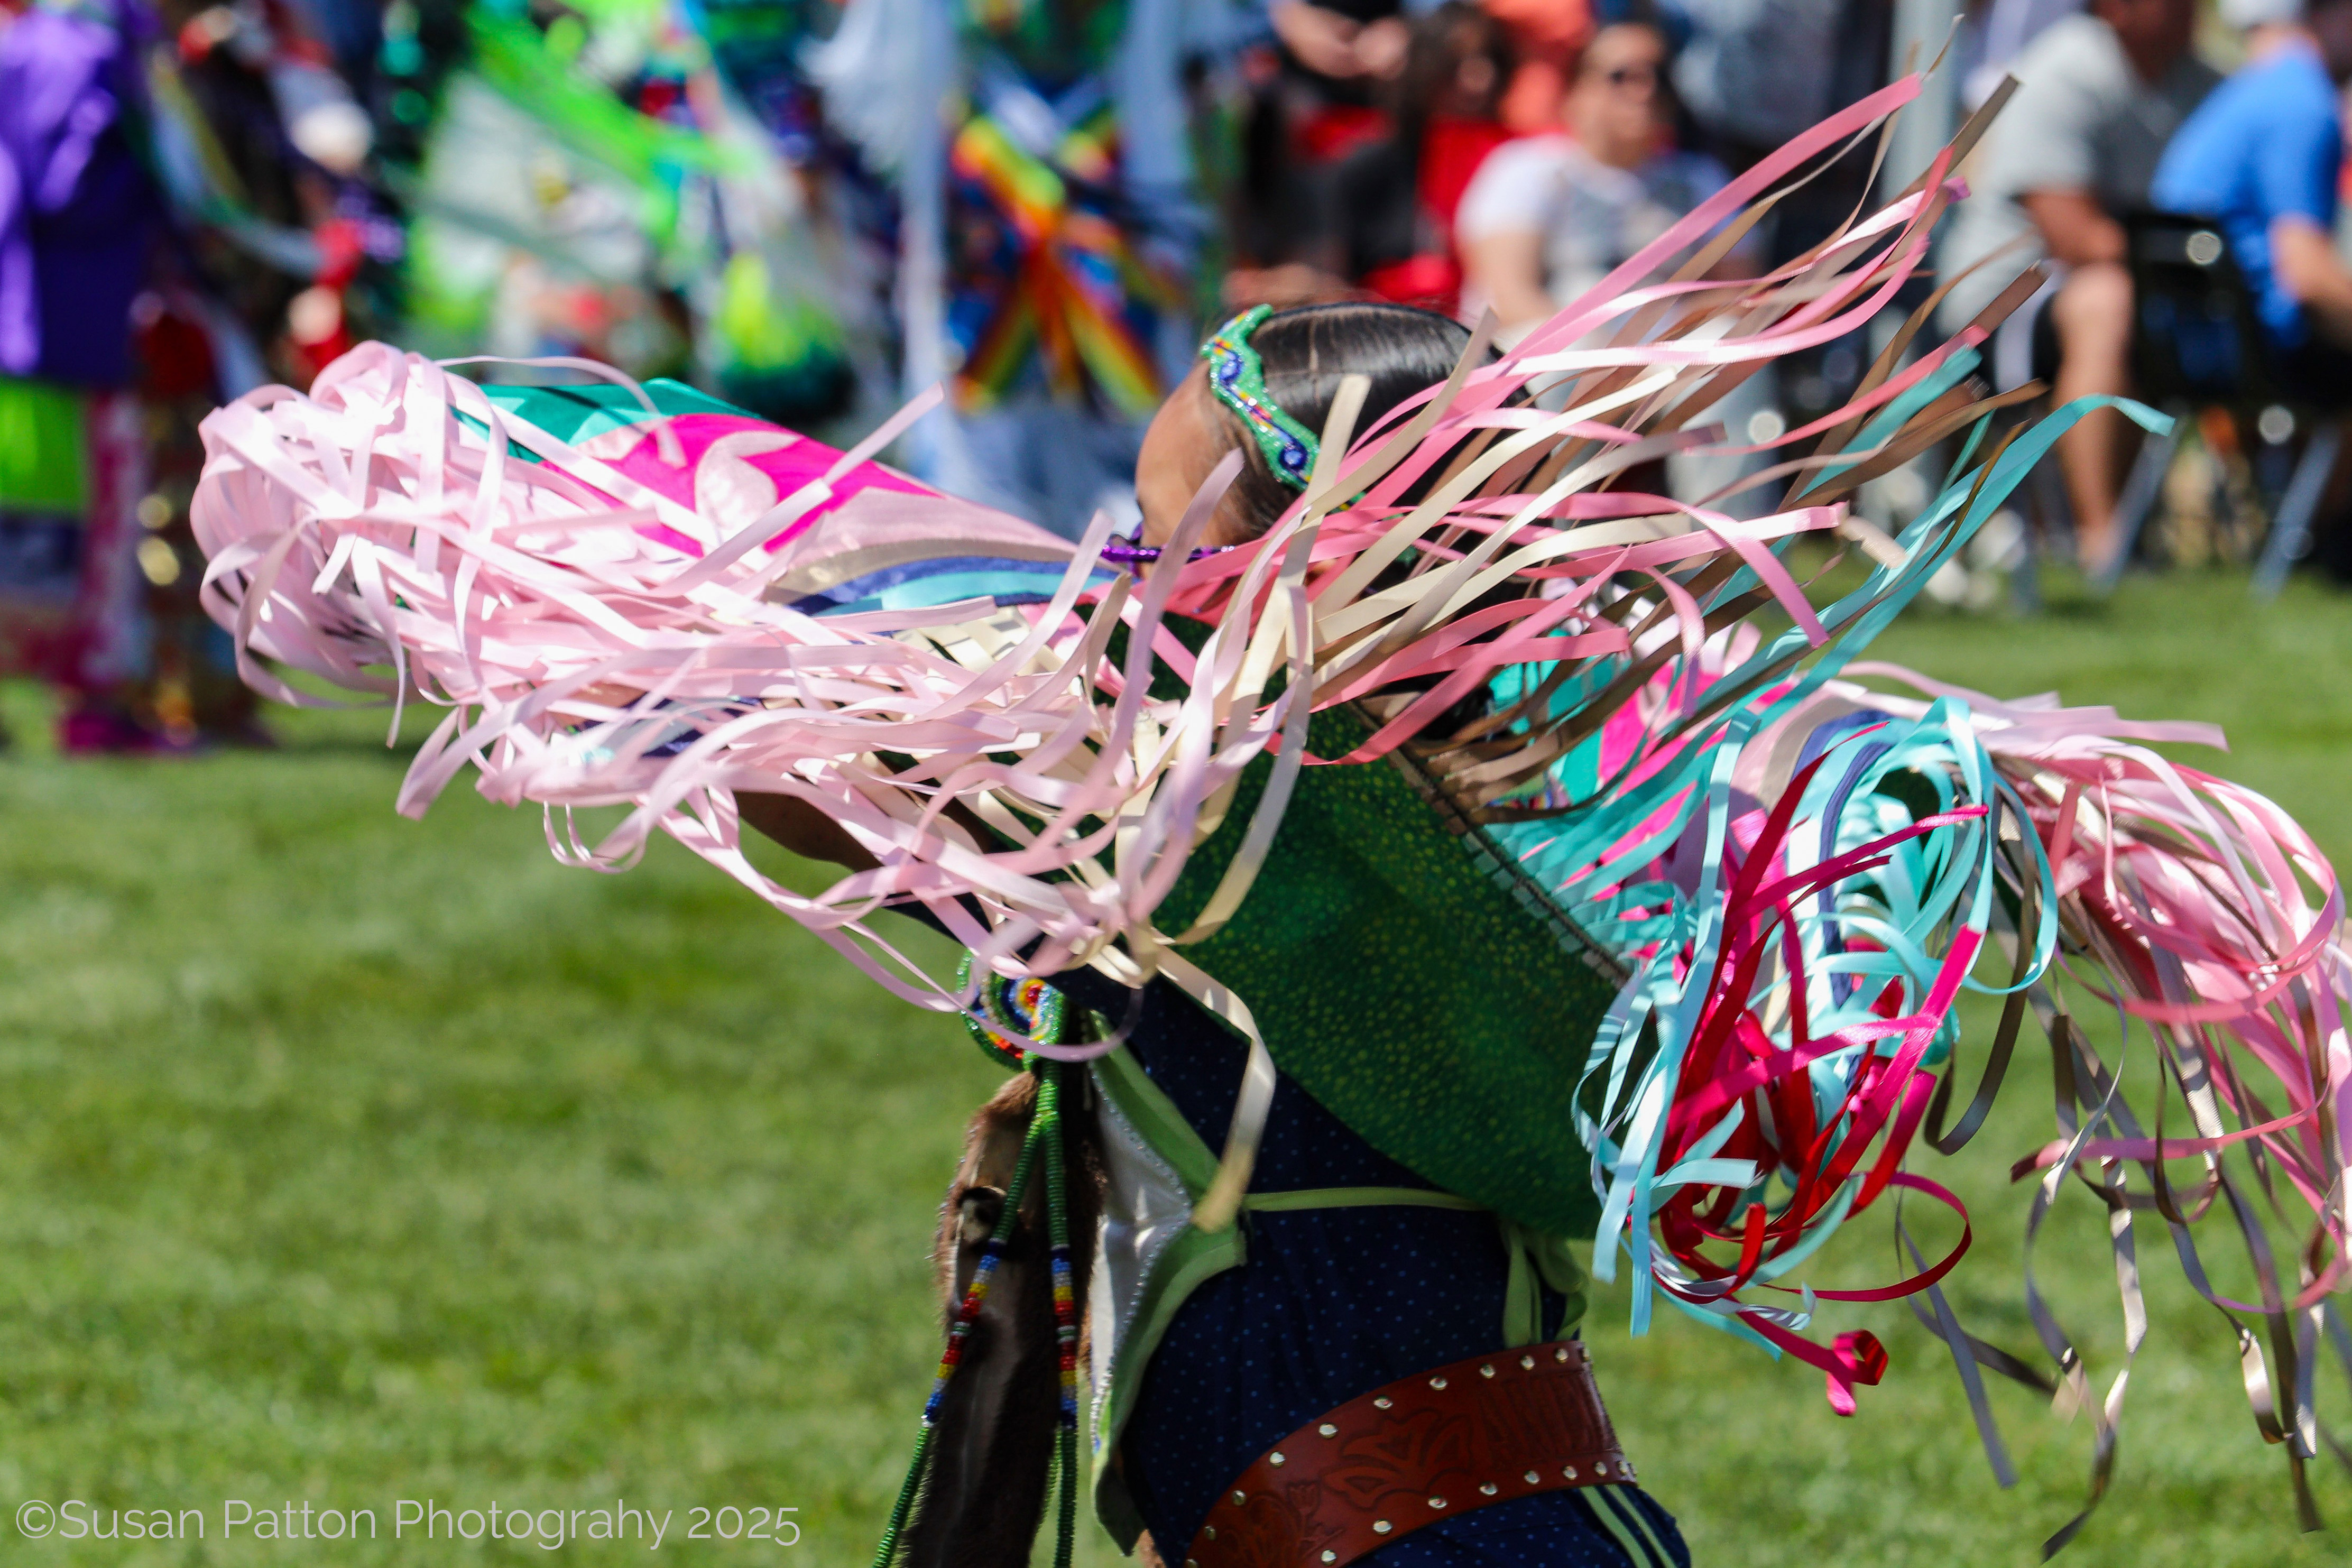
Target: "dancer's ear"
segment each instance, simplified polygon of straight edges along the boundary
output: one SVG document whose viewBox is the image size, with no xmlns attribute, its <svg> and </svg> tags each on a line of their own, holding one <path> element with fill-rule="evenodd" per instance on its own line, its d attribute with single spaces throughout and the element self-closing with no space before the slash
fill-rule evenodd
<svg viewBox="0 0 2352 1568">
<path fill-rule="evenodd" d="M 1157 547 L 1171 540 L 1188 506 L 1234 439 L 1213 399 L 1208 395 L 1203 370 L 1196 364 L 1161 405 L 1146 432 L 1138 458 L 1136 475 L 1137 498 L 1142 515 L 1141 542 Z M 1210 524 L 1205 544 L 1231 542 L 1224 527 L 1224 505 Z"/>
</svg>

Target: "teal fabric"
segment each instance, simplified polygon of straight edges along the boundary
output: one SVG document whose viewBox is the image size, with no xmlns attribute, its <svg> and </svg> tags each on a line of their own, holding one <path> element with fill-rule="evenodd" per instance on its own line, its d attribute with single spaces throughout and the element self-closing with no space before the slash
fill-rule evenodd
<svg viewBox="0 0 2352 1568">
<path fill-rule="evenodd" d="M 599 383 L 583 385 L 542 386 L 495 384 L 481 388 L 495 407 L 516 414 L 566 443 L 580 443 L 610 430 L 644 423 L 645 408 L 627 388 L 615 384 Z M 642 384 L 657 411 L 665 415 L 708 414 L 753 418 L 757 416 L 678 382 L 658 378 Z"/>
</svg>

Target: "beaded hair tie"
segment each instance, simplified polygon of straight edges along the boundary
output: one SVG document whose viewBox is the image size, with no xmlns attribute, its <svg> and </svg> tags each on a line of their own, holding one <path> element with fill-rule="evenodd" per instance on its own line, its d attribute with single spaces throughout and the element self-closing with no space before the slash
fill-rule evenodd
<svg viewBox="0 0 2352 1568">
<path fill-rule="evenodd" d="M 1248 340 L 1272 312 L 1272 307 L 1262 304 L 1232 319 L 1209 338 L 1199 352 L 1208 365 L 1207 377 L 1212 393 L 1242 418 L 1276 479 L 1296 489 L 1305 489 L 1318 453 L 1318 438 L 1275 404 L 1265 389 L 1263 362 Z"/>
</svg>

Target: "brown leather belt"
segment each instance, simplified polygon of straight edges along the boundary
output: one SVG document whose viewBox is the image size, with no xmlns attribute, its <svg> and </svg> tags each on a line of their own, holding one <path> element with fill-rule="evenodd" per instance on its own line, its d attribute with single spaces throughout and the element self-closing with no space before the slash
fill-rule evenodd
<svg viewBox="0 0 2352 1568">
<path fill-rule="evenodd" d="M 1379 1388 L 1308 1423 L 1263 1455 L 1220 1497 L 1186 1554 L 1184 1568 L 1339 1568 L 1433 1521 L 1486 1505 L 1556 1489 L 1633 1481 L 1601 1400 L 1581 1343 L 1569 1341 L 1517 1348 L 1433 1369 Z"/>
</svg>

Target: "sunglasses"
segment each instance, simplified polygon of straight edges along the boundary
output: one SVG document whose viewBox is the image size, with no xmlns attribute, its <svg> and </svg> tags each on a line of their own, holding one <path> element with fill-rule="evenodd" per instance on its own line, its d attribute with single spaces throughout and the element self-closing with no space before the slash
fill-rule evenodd
<svg viewBox="0 0 2352 1568">
<path fill-rule="evenodd" d="M 1622 89 L 1635 88 L 1646 90 L 1655 90 L 1660 79 L 1660 68 L 1651 65 L 1629 65 L 1597 73 L 1598 79 L 1612 89 Z"/>
</svg>

